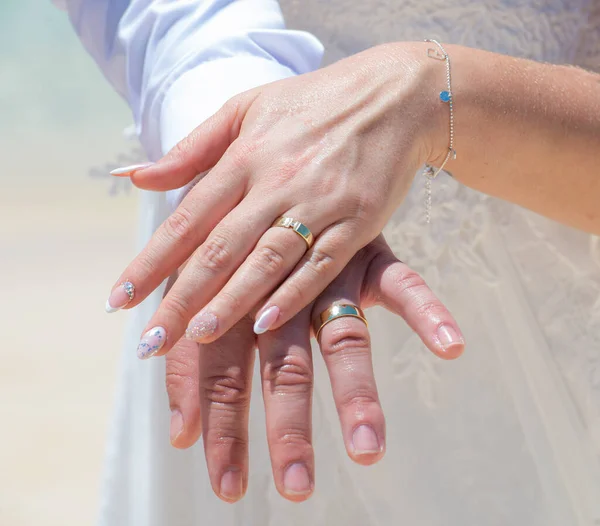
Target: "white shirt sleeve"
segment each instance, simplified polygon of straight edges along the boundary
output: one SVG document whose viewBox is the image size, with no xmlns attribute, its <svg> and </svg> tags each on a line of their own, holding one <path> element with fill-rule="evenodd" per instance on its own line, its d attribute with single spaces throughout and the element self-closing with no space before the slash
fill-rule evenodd
<svg viewBox="0 0 600 526">
<path fill-rule="evenodd" d="M 57 0 L 68 11 L 70 19 L 82 42 L 116 90 L 127 100 L 132 110 L 138 134 L 150 158 L 155 160 L 209 116 L 233 95 L 262 84 L 315 69 L 320 65 L 323 49 L 319 41 L 309 33 L 287 30 L 277 0 Z"/>
</svg>

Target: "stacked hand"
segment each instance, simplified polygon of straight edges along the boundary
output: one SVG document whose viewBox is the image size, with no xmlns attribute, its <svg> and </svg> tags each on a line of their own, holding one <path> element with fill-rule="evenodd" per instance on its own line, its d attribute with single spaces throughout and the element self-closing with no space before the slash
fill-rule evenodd
<svg viewBox="0 0 600 526">
<path fill-rule="evenodd" d="M 443 69 L 428 66 L 424 44 L 381 46 L 309 75 L 288 79 L 252 90 L 234 98 L 154 166 L 120 171 L 141 188 L 162 191 L 181 187 L 208 170 L 124 273 L 109 298 L 109 308 L 134 307 L 179 268 L 180 272 L 145 331 L 137 353 L 144 358 L 174 350 L 167 357 L 169 395 L 173 411 L 172 440 L 177 447 L 191 446 L 203 430 L 209 472 L 215 492 L 228 502 L 241 498 L 247 482 L 247 422 L 254 349 L 258 344 L 273 472 L 278 490 L 290 500 L 303 500 L 312 492 L 314 473 L 310 418 L 312 383 L 311 326 L 331 304 L 349 304 L 365 308 L 378 304 L 403 317 L 431 351 L 446 359 L 460 356 L 465 345 L 455 321 L 418 275 L 395 258 L 379 233 L 407 191 L 419 165 L 444 157 L 447 139 L 424 131 L 444 129 L 442 112 L 434 111 L 437 85 L 443 85 Z M 328 369 L 348 454 L 356 461 L 367 465 L 382 457 L 385 442 L 384 421 L 373 376 L 368 330 L 361 318 L 340 316 L 324 326 L 318 339 Z M 271 225 L 281 216 L 293 219 L 295 230 Z M 422 106 L 423 97 L 433 99 L 430 105 Z M 255 313 L 254 334 L 249 317 Z"/>
<path fill-rule="evenodd" d="M 227 501 L 235 501 L 243 496 L 248 480 L 248 419 L 254 351 L 258 345 L 268 441 L 276 487 L 283 496 L 296 502 L 308 498 L 313 490 L 315 470 L 311 437 L 311 410 L 313 378 L 313 365 L 310 346 L 311 324 L 321 311 L 334 303 L 350 303 L 364 308 L 380 305 L 401 316 L 431 350 L 445 358 L 457 358 L 464 348 L 462 341 L 442 351 L 432 335 L 441 329 L 460 338 L 455 321 L 418 275 L 395 257 L 381 236 L 359 252 L 317 300 L 280 328 L 257 336 L 253 333 L 251 319 L 245 318 L 218 340 L 209 344 L 198 344 L 185 338 L 178 341 L 167 356 L 167 387 L 172 411 L 171 440 L 176 447 L 185 448 L 191 446 L 203 431 L 205 452 L 210 477 L 215 493 Z M 373 372 L 370 340 L 367 326 L 357 317 L 340 317 L 325 325 L 319 334 L 319 344 L 329 375 L 347 452 L 354 461 L 367 465 L 375 462 L 383 456 L 385 448 L 385 423 Z"/>
<path fill-rule="evenodd" d="M 206 170 L 212 170 L 192 188 L 175 212 L 161 226 L 141 254 L 128 266 L 109 300 L 111 307 L 136 306 L 187 260 L 187 265 L 147 326 L 150 333 L 142 343 L 141 355 L 166 353 L 185 333 L 202 344 L 215 341 L 247 314 L 258 309 L 256 332 L 279 328 L 309 304 L 337 276 L 359 250 L 377 237 L 408 189 L 417 168 L 427 160 L 445 155 L 447 142 L 438 156 L 431 143 L 430 129 L 447 129 L 436 121 L 448 116 L 432 110 L 439 104 L 431 76 L 443 86 L 444 68 L 429 66 L 425 46 L 418 43 L 378 47 L 314 73 L 269 84 L 235 97 L 155 165 L 131 173 L 131 180 L 142 189 L 165 190 L 181 187 Z M 294 230 L 270 226 L 281 216 L 296 220 L 315 237 L 312 248 Z M 135 295 L 124 297 L 120 285 L 127 280 L 135 286 Z M 422 111 L 424 94 L 430 94 L 433 102 Z M 441 352 L 443 335 L 431 335 L 438 338 Z"/>
</svg>

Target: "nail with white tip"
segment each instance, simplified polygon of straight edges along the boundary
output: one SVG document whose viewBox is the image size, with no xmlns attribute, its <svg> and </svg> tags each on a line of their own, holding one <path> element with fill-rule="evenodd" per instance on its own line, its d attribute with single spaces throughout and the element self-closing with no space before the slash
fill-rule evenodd
<svg viewBox="0 0 600 526">
<path fill-rule="evenodd" d="M 135 286 L 130 281 L 125 281 L 113 290 L 106 302 L 105 309 L 107 313 L 113 313 L 121 309 L 133 300 L 135 293 Z"/>
<path fill-rule="evenodd" d="M 280 309 L 276 306 L 272 306 L 264 311 L 258 318 L 255 323 L 253 329 L 255 334 L 259 335 L 264 333 L 268 331 L 278 319 L 280 313 Z"/>
<path fill-rule="evenodd" d="M 150 162 L 145 163 L 136 164 L 123 167 L 115 169 L 110 171 L 110 175 L 117 176 L 125 176 L 130 175 L 137 171 L 147 168 L 151 166 L 156 163 Z"/>
</svg>

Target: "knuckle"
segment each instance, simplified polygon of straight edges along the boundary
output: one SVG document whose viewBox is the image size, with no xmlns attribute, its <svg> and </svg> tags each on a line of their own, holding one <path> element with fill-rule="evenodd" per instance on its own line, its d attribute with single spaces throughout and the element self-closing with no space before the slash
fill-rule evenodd
<svg viewBox="0 0 600 526">
<path fill-rule="evenodd" d="M 349 207 L 354 216 L 359 220 L 367 224 L 372 223 L 373 217 L 378 216 L 383 205 L 380 198 L 369 193 L 362 193 L 354 196 L 351 200 Z"/>
<path fill-rule="evenodd" d="M 292 279 L 288 279 L 283 286 L 285 289 L 285 295 L 287 299 L 289 305 L 306 305 L 311 300 L 308 296 L 308 289 L 296 280 Z"/>
<path fill-rule="evenodd" d="M 151 279 L 156 275 L 158 264 L 155 250 L 150 246 L 146 246 L 129 266 L 122 275 L 135 282 L 136 286 L 136 293 L 139 297 L 142 288 L 145 288 L 144 280 Z"/>
<path fill-rule="evenodd" d="M 207 400 L 212 403 L 223 404 L 230 406 L 238 406 L 247 403 L 249 399 L 248 384 L 241 371 L 230 371 L 226 374 L 210 376 L 206 379 L 203 386 L 204 395 Z"/>
<path fill-rule="evenodd" d="M 421 317 L 428 317 L 431 315 L 437 315 L 445 313 L 446 309 L 431 291 L 422 277 L 414 271 L 412 271 L 398 278 L 396 285 L 400 293 L 409 295 L 411 300 L 412 307 L 417 315 Z"/>
<path fill-rule="evenodd" d="M 422 301 L 417 304 L 415 311 L 418 316 L 427 318 L 434 317 L 439 317 L 439 315 L 446 313 L 446 310 L 440 302 L 434 299 L 430 299 Z"/>
<path fill-rule="evenodd" d="M 165 230 L 169 238 L 178 240 L 189 241 L 193 240 L 193 230 L 192 226 L 193 222 L 192 215 L 189 210 L 182 206 L 180 206 L 169 216 L 168 216 L 164 223 Z"/>
<path fill-rule="evenodd" d="M 340 408 L 347 410 L 350 409 L 357 414 L 363 414 L 367 412 L 366 408 L 370 406 L 379 406 L 379 401 L 375 392 L 368 388 L 357 387 L 348 391 L 341 396 L 338 402 Z"/>
<path fill-rule="evenodd" d="M 335 259 L 329 252 L 322 249 L 318 247 L 314 247 L 312 254 L 310 256 L 309 262 L 313 269 L 316 274 L 324 274 L 328 275 L 333 271 L 335 264 Z"/>
<path fill-rule="evenodd" d="M 227 450 L 235 449 L 238 450 L 245 450 L 248 446 L 248 441 L 243 437 L 231 431 L 227 432 L 221 428 L 216 427 L 209 430 L 205 433 L 205 438 L 212 448 L 223 448 Z"/>
<path fill-rule="evenodd" d="M 228 157 L 235 167 L 239 169 L 244 169 L 252 164 L 253 160 L 264 147 L 264 140 L 256 134 L 251 135 L 251 136 L 238 139 L 235 143 L 235 147 L 230 149 L 228 152 Z"/>
<path fill-rule="evenodd" d="M 312 447 L 308 429 L 289 427 L 290 426 L 275 430 L 274 440 L 280 445 L 287 446 L 293 446 L 296 448 L 309 449 Z"/>
<path fill-rule="evenodd" d="M 226 306 L 225 308 L 227 312 L 244 312 L 244 308 L 242 304 L 241 298 L 235 294 L 231 292 L 222 290 L 218 295 L 219 299 Z"/>
<path fill-rule="evenodd" d="M 167 386 L 179 387 L 190 383 L 196 381 L 197 369 L 191 358 L 183 357 L 178 356 L 178 352 L 171 352 L 168 356 L 166 362 L 166 374 Z"/>
<path fill-rule="evenodd" d="M 182 398 L 184 398 L 189 395 L 193 396 L 195 391 L 194 386 L 194 378 L 190 375 L 186 373 L 182 373 L 172 369 L 171 370 L 167 369 L 166 376 L 166 387 L 168 396 L 171 401 L 178 401 Z"/>
<path fill-rule="evenodd" d="M 300 155 L 298 156 L 288 156 L 280 159 L 277 165 L 278 180 L 285 181 L 290 181 L 301 171 L 305 168 L 309 161 L 304 156 Z"/>
<path fill-rule="evenodd" d="M 231 113 L 236 114 L 238 111 L 243 100 L 242 94 L 237 94 L 229 99 L 224 103 L 221 111 L 223 111 L 227 113 Z"/>
<path fill-rule="evenodd" d="M 288 391 L 303 393 L 307 393 L 312 390 L 313 382 L 313 374 L 311 365 L 308 359 L 293 355 L 287 355 L 278 357 L 268 363 L 264 372 L 264 380 L 268 389 L 275 392 Z"/>
<path fill-rule="evenodd" d="M 163 300 L 160 309 L 169 314 L 169 317 L 175 318 L 179 320 L 187 320 L 189 316 L 190 306 L 187 299 L 182 296 L 170 292 Z"/>
<path fill-rule="evenodd" d="M 169 156 L 172 156 L 176 158 L 183 159 L 187 158 L 190 153 L 194 151 L 194 146 L 196 133 L 194 131 L 177 143 L 172 149 L 169 153 Z"/>
<path fill-rule="evenodd" d="M 285 259 L 282 253 L 277 249 L 271 246 L 262 246 L 256 250 L 256 252 L 253 258 L 253 264 L 256 269 L 267 276 L 278 276 L 284 271 Z"/>
<path fill-rule="evenodd" d="M 332 329 L 328 336 L 322 343 L 322 351 L 325 356 L 330 356 L 356 354 L 362 354 L 369 351 L 370 345 L 370 341 L 368 332 L 365 326 L 364 330 L 350 329 L 345 326 L 340 326 Z"/>
<path fill-rule="evenodd" d="M 218 236 L 214 236 L 206 241 L 198 250 L 198 254 L 197 257 L 201 265 L 213 271 L 221 271 L 230 267 L 233 259 L 229 243 L 224 237 Z"/>
<path fill-rule="evenodd" d="M 424 287 L 426 290 L 427 286 L 423 278 L 417 273 L 413 271 L 411 271 L 405 274 L 404 274 L 397 279 L 396 284 L 397 289 L 401 293 L 409 292 L 409 293 L 417 295 L 423 292 Z"/>
</svg>

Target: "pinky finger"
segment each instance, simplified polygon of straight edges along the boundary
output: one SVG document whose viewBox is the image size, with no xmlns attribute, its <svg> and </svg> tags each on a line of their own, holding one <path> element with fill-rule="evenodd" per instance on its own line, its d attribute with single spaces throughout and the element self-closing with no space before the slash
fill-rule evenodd
<svg viewBox="0 0 600 526">
<path fill-rule="evenodd" d="M 370 284 L 372 295 L 377 299 L 377 303 L 383 306 L 388 310 L 401 316 L 407 323 L 419 336 L 428 349 L 442 359 L 455 359 L 461 356 L 465 347 L 463 335 L 457 323 L 448 310 L 427 285 L 421 276 L 395 257 L 391 252 L 380 252 L 370 265 L 366 280 Z"/>
</svg>

